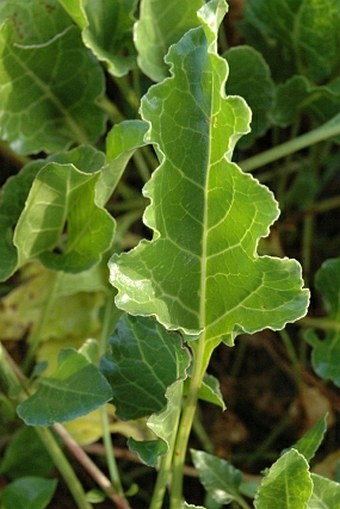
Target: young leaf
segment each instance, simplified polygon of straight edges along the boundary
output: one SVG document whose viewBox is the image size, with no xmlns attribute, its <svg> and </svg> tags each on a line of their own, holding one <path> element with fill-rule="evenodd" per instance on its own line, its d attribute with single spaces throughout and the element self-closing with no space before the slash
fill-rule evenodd
<svg viewBox="0 0 340 509">
<path fill-rule="evenodd" d="M 308 462 L 313 458 L 322 441 L 327 430 L 327 416 L 326 416 L 314 424 L 314 426 L 310 429 L 298 440 L 293 447 L 295 449 L 305 457 Z"/>
<path fill-rule="evenodd" d="M 228 504 L 234 501 L 241 501 L 242 506 L 242 496 L 240 495 L 239 488 L 241 481 L 241 472 L 225 460 L 201 451 L 192 450 L 191 453 L 193 462 L 197 471 L 198 471 L 199 477 L 204 487 L 214 500 L 222 504 Z"/>
<path fill-rule="evenodd" d="M 153 315 L 169 329 L 180 329 L 189 335 L 205 330 L 206 341 L 216 345 L 223 338 L 231 346 L 236 334 L 242 331 L 253 332 L 265 328 L 280 329 L 289 321 L 294 321 L 305 314 L 308 301 L 308 290 L 302 290 L 301 266 L 293 260 L 257 256 L 256 249 L 259 238 L 268 235 L 270 226 L 280 213 L 272 193 L 230 160 L 234 146 L 241 135 L 248 131 L 250 111 L 241 97 L 225 97 L 223 92 L 227 74 L 227 64 L 216 52 L 218 26 L 225 12 L 225 1 L 214 0 L 200 9 L 199 18 L 202 25 L 187 32 L 178 44 L 172 46 L 166 58 L 171 67 L 172 77 L 151 88 L 142 101 L 141 115 L 151 126 L 146 139 L 155 145 L 161 163 L 144 189 L 144 195 L 152 200 L 144 215 L 144 223 L 153 230 L 153 241 L 142 241 L 134 250 L 112 258 L 110 264 L 112 284 L 118 289 L 117 306 L 132 314 Z"/>
<path fill-rule="evenodd" d="M 47 267 L 57 270 L 62 270 L 70 272 L 78 272 L 88 269 L 99 261 L 103 253 L 111 247 L 114 230 L 114 221 L 107 211 L 95 204 L 95 187 L 99 176 L 99 172 L 90 174 L 80 171 L 71 164 L 48 163 L 41 169 L 33 183 L 27 199 L 25 207 L 17 223 L 14 235 L 14 243 L 18 250 L 19 264 L 37 258 Z"/>
<path fill-rule="evenodd" d="M 147 318 L 123 316 L 109 341 L 111 352 L 105 355 L 102 361 L 102 371 L 110 382 L 113 393 L 113 402 L 116 407 L 117 415 L 123 419 L 135 419 L 153 414 L 162 410 L 167 405 L 166 394 L 167 387 L 175 382 L 178 378 L 183 377 L 189 361 L 188 353 L 182 346 L 180 337 L 174 333 L 170 333 L 155 321 Z"/>
<path fill-rule="evenodd" d="M 310 476 L 308 464 L 304 456 L 294 449 L 290 449 L 273 464 L 261 484 L 256 494 L 254 507 L 258 509 L 289 509 L 306 509 L 308 501 L 311 496 L 313 488 L 313 483 Z"/>
<path fill-rule="evenodd" d="M 58 359 L 59 365 L 53 376 L 39 379 L 36 393 L 17 406 L 17 413 L 28 425 L 37 426 L 48 426 L 56 422 L 64 422 L 72 420 L 79 416 L 84 415 L 106 403 L 112 398 L 111 387 L 97 367 L 90 363 L 84 356 L 73 349 L 65 349 L 60 352 Z"/>
<path fill-rule="evenodd" d="M 252 111 L 252 115 L 251 132 L 241 139 L 240 146 L 248 146 L 256 138 L 264 134 L 269 126 L 270 120 L 270 114 L 273 106 L 274 94 L 274 84 L 271 78 L 270 69 L 261 54 L 252 47 L 245 45 L 231 48 L 223 55 L 227 60 L 229 67 L 229 74 L 226 86 L 226 91 L 228 95 L 241 95 L 247 102 Z"/>
<path fill-rule="evenodd" d="M 182 0 L 167 0 L 165 9 L 164 0 L 144 0 L 141 3 L 140 16 L 139 21 L 135 24 L 134 33 L 135 44 L 138 51 L 138 64 L 142 71 L 154 81 L 160 81 L 168 75 L 168 66 L 164 63 L 164 58 L 171 44 L 176 43 L 189 29 L 198 25 L 197 15 L 196 14 L 199 8 L 204 4 L 204 0 L 191 0 L 189 3 Z"/>
<path fill-rule="evenodd" d="M 137 149 L 145 145 L 144 136 L 148 128 L 147 124 L 140 120 L 128 120 L 114 126 L 108 134 L 106 140 L 106 149 L 108 162 L 101 172 L 96 188 L 96 202 L 100 205 L 104 206 L 116 187 L 125 169 L 128 162 Z"/>
<path fill-rule="evenodd" d="M 340 387 L 340 328 L 328 331 L 325 338 L 319 339 L 318 335 L 312 330 L 307 331 L 305 338 L 313 346 L 312 357 L 313 368 L 322 379 L 330 380 L 336 385 Z M 315 279 L 315 286 L 322 294 L 324 299 L 326 310 L 328 311 L 329 317 L 334 323 L 340 324 L 340 258 L 326 260 L 317 273 Z"/>
<path fill-rule="evenodd" d="M 2 509 L 45 509 L 51 501 L 57 486 L 57 480 L 43 479 L 39 477 L 27 476 L 14 481 L 3 490 L 1 498 Z"/>
<path fill-rule="evenodd" d="M 120 77 L 126 74 L 135 65 L 136 53 L 132 38 L 132 28 L 134 20 L 133 15 L 137 5 L 137 0 L 81 0 L 80 4 L 86 16 L 86 25 L 83 30 L 82 35 L 84 43 L 96 56 L 100 60 L 106 63 L 109 72 L 114 76 Z"/>
<path fill-rule="evenodd" d="M 313 483 L 313 492 L 311 497 L 308 503 L 307 509 L 334 509 L 340 507 L 340 485 L 339 483 L 313 473 L 311 475 Z"/>
<path fill-rule="evenodd" d="M 47 23 L 48 31 L 45 35 L 46 4 L 35 0 L 36 13 L 31 32 L 19 43 L 17 31 L 19 24 L 12 24 L 11 18 L 3 23 L 0 30 L 0 137 L 8 141 L 13 149 L 19 153 L 35 153 L 40 151 L 51 152 L 63 149 L 72 143 L 85 144 L 96 141 L 104 128 L 105 114 L 94 102 L 103 93 L 104 81 L 102 72 L 98 64 L 88 53 L 82 43 L 77 28 L 70 23 L 59 32 L 57 21 L 52 35 L 53 22 Z M 51 18 L 58 17 L 58 4 L 53 2 Z"/>
</svg>

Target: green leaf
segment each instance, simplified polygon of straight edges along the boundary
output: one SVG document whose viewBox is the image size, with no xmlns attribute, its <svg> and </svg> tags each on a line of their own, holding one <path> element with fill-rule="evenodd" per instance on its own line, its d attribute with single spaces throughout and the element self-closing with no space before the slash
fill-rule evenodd
<svg viewBox="0 0 340 509">
<path fill-rule="evenodd" d="M 241 481 L 241 472 L 233 466 L 227 461 L 202 451 L 191 450 L 192 459 L 195 467 L 198 472 L 199 478 L 205 489 L 212 497 L 217 502 L 223 504 L 228 504 L 234 501 L 241 501 L 242 506 L 242 496 L 240 495 L 239 488 Z"/>
<path fill-rule="evenodd" d="M 11 18 L 1 25 L 0 33 L 0 137 L 8 141 L 13 150 L 19 153 L 53 152 L 68 147 L 71 143 L 86 144 L 96 141 L 104 129 L 105 113 L 94 102 L 103 93 L 104 85 L 103 74 L 98 64 L 90 55 L 82 43 L 77 29 L 68 20 L 68 25 L 58 32 L 58 22 L 52 35 L 53 20 L 56 15 L 58 4 L 52 1 L 51 21 L 46 25 L 48 29 L 45 35 L 44 25 L 46 14 L 46 4 L 35 0 L 35 18 L 31 25 L 31 31 L 25 36 L 23 41 L 18 42 L 18 26 L 12 24 Z M 25 30 L 30 26 L 26 24 Z"/>
<path fill-rule="evenodd" d="M 53 467 L 53 463 L 35 430 L 29 427 L 22 427 L 12 438 L 10 443 L 6 449 L 4 456 L 0 464 L 0 472 L 13 479 L 21 477 L 28 476 L 33 472 L 37 476 L 47 476 Z"/>
<path fill-rule="evenodd" d="M 87 20 L 82 0 L 58 0 L 60 4 L 64 7 L 65 10 L 81 29 L 87 25 Z"/>
<path fill-rule="evenodd" d="M 313 346 L 312 357 L 313 368 L 320 377 L 326 380 L 330 380 L 336 385 L 340 387 L 340 325 L 338 329 L 329 330 L 323 339 L 319 339 L 318 335 L 314 331 L 310 330 L 305 334 L 306 340 Z M 329 318 L 335 323 L 340 324 L 340 258 L 327 260 L 321 267 L 315 277 L 315 285 L 322 295 Z"/>
<path fill-rule="evenodd" d="M 321 443 L 327 430 L 327 415 L 321 419 L 312 426 L 296 443 L 293 447 L 295 449 L 305 457 L 308 462 L 313 458 Z"/>
<path fill-rule="evenodd" d="M 199 389 L 198 398 L 202 400 L 218 406 L 224 411 L 226 408 L 220 388 L 219 380 L 213 376 L 208 374 L 205 374 L 201 387 Z M 189 378 L 185 383 L 185 391 L 188 385 L 189 388 Z"/>
<path fill-rule="evenodd" d="M 234 47 L 230 49 L 223 55 L 227 60 L 229 67 L 229 74 L 226 86 L 226 93 L 232 95 L 241 95 L 247 102 L 252 111 L 252 115 L 251 132 L 246 135 L 240 142 L 240 146 L 248 146 L 255 139 L 265 133 L 270 124 L 270 116 L 273 105 L 274 95 L 274 84 L 271 78 L 270 69 L 261 54 L 252 47 L 244 45 L 245 46 Z"/>
<path fill-rule="evenodd" d="M 166 443 L 161 440 L 152 440 L 138 441 L 132 438 L 129 438 L 128 443 L 129 450 L 134 453 L 138 455 L 139 459 L 145 464 L 151 467 L 156 466 L 158 457 L 165 455 L 168 449 Z"/>
<path fill-rule="evenodd" d="M 255 497 L 255 509 L 284 509 L 306 509 L 308 501 L 312 493 L 313 485 L 309 471 L 309 466 L 304 456 L 294 449 L 290 449 L 272 465 L 260 486 Z"/>
<path fill-rule="evenodd" d="M 293 123 L 301 113 L 308 113 L 315 119 L 317 123 L 321 124 L 329 120 L 339 111 L 340 103 L 340 99 L 339 80 L 337 79 L 326 86 L 319 86 L 312 83 L 305 77 L 300 75 L 295 75 L 282 84 L 277 87 L 275 106 L 272 114 L 274 123 L 282 127 L 285 127 Z"/>
<path fill-rule="evenodd" d="M 18 406 L 17 413 L 28 425 L 39 426 L 48 426 L 56 422 L 63 422 L 70 421 L 99 407 L 110 400 L 112 396 L 111 387 L 97 367 L 92 364 L 81 354 L 71 348 L 60 351 L 58 361 L 59 365 L 53 376 L 39 379 L 36 392 Z"/>
<path fill-rule="evenodd" d="M 98 59 L 106 63 L 108 71 L 114 76 L 120 77 L 126 74 L 135 65 L 136 53 L 132 38 L 132 29 L 134 21 L 133 15 L 137 5 L 137 0 L 82 0 L 81 5 L 86 15 L 87 21 L 82 33 L 82 37 L 85 45 L 91 49 Z"/>
<path fill-rule="evenodd" d="M 111 384 L 113 395 L 113 402 L 116 407 L 116 414 L 123 419 L 135 419 L 153 414 L 162 410 L 167 405 L 166 394 L 167 387 L 179 378 L 183 376 L 189 361 L 188 352 L 183 348 L 181 340 L 177 334 L 166 331 L 163 327 L 153 320 L 148 318 L 123 316 L 109 341 L 111 353 L 105 355 L 102 361 L 102 370 Z"/>
<path fill-rule="evenodd" d="M 108 134 L 106 140 L 106 148 L 108 163 L 103 169 L 99 178 L 96 189 L 96 200 L 98 204 L 104 205 L 110 197 L 120 180 L 128 162 L 137 149 L 145 145 L 144 136 L 148 127 L 146 123 L 140 120 L 128 120 L 114 126 Z"/>
<path fill-rule="evenodd" d="M 72 272 L 78 272 L 88 269 L 99 261 L 103 253 L 111 247 L 114 230 L 114 221 L 107 211 L 97 206 L 94 199 L 95 195 L 95 187 L 100 173 L 89 174 L 80 171 L 71 164 L 48 163 L 40 170 L 33 183 L 27 199 L 25 207 L 17 223 L 14 235 L 14 243 L 18 249 L 19 266 L 29 260 L 38 258 L 45 266 L 57 270 L 62 270 Z"/>
<path fill-rule="evenodd" d="M 227 63 L 216 54 L 217 30 L 225 11 L 225 3 L 221 0 L 214 0 L 202 8 L 199 15 L 202 25 L 186 33 L 179 43 L 172 46 L 166 58 L 172 69 L 172 77 L 151 88 L 142 101 L 141 115 L 151 126 L 146 139 L 155 145 L 161 164 L 143 190 L 151 202 L 144 215 L 144 223 L 153 230 L 153 241 L 142 241 L 134 250 L 112 258 L 110 262 L 111 282 L 118 290 L 116 301 L 118 307 L 132 314 L 153 315 L 168 329 L 179 329 L 188 334 L 197 334 L 204 329 L 207 342 L 217 344 L 223 338 L 229 345 L 233 344 L 234 338 L 239 332 L 254 332 L 265 328 L 280 329 L 289 321 L 294 321 L 305 314 L 308 302 L 308 290 L 302 290 L 301 267 L 296 261 L 256 255 L 258 239 L 269 234 L 269 227 L 278 216 L 278 207 L 271 192 L 230 160 L 235 144 L 242 134 L 248 131 L 250 111 L 241 97 L 225 97 L 223 93 L 227 72 Z"/>
<path fill-rule="evenodd" d="M 311 475 L 314 487 L 312 495 L 308 503 L 307 509 L 334 509 L 340 506 L 340 484 L 336 482 L 313 473 Z"/>
<path fill-rule="evenodd" d="M 266 54 L 273 61 L 277 74 L 282 76 L 284 69 L 280 71 L 279 67 L 284 68 L 288 65 L 290 75 L 297 71 L 318 83 L 328 78 L 338 68 L 338 49 L 340 41 L 340 36 L 338 28 L 340 20 L 340 14 L 337 0 L 325 0 L 320 4 L 319 0 L 274 0 L 269 2 L 265 0 L 250 0 L 246 3 L 245 16 L 247 24 L 255 30 L 255 34 L 262 34 L 262 49 L 264 45 Z M 252 41 L 258 46 L 253 32 Z M 276 57 L 276 64 L 270 54 Z M 245 31 L 249 33 L 246 26 Z M 294 61 L 295 66 L 291 68 Z"/>
<path fill-rule="evenodd" d="M 190 29 L 198 25 L 197 12 L 200 7 L 204 4 L 204 0 L 192 0 L 188 2 L 181 0 L 168 0 L 165 7 L 163 0 L 143 0 L 141 4 L 139 21 L 135 24 L 134 33 L 135 44 L 138 52 L 138 64 L 142 71 L 154 81 L 160 81 L 168 75 L 168 66 L 164 63 L 164 58 L 171 44 L 175 43 Z"/>
<path fill-rule="evenodd" d="M 1 500 L 1 509 L 43 509 L 47 507 L 53 496 L 57 486 L 57 480 L 49 480 L 31 476 L 27 476 L 14 481 L 3 490 Z"/>
</svg>

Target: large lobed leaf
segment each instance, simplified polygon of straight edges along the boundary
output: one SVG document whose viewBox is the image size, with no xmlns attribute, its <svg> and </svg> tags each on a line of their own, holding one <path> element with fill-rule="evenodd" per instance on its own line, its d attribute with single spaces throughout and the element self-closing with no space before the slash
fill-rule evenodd
<svg viewBox="0 0 340 509">
<path fill-rule="evenodd" d="M 29 0 L 25 2 L 16 2 L 14 6 L 5 1 L 0 12 L 0 21 L 4 21 L 0 29 L 0 137 L 8 141 L 13 149 L 20 153 L 52 152 L 63 149 L 73 143 L 89 143 L 97 141 L 104 128 L 105 114 L 95 102 L 104 91 L 104 81 L 103 74 L 98 64 L 91 56 L 82 43 L 78 29 L 72 23 L 56 0 Z"/>
<path fill-rule="evenodd" d="M 304 315 L 308 302 L 308 290 L 302 290 L 301 267 L 293 260 L 257 256 L 256 249 L 259 238 L 268 235 L 270 225 L 278 216 L 279 210 L 271 192 L 252 177 L 243 173 L 237 165 L 231 162 L 232 152 L 237 141 L 249 128 L 250 112 L 242 97 L 225 97 L 224 92 L 228 64 L 216 53 L 218 27 L 227 7 L 223 0 L 213 0 L 199 11 L 200 26 L 187 32 L 179 43 L 172 46 L 166 58 L 167 63 L 171 66 L 171 77 L 151 88 L 142 101 L 141 115 L 151 125 L 146 140 L 154 145 L 161 162 L 143 192 L 152 201 L 144 216 L 145 224 L 153 230 L 153 241 L 143 241 L 131 252 L 113 257 L 110 264 L 112 284 L 118 289 L 117 305 L 131 314 L 154 315 L 167 328 L 180 329 L 192 335 L 204 330 L 207 340 L 218 343 L 222 338 L 231 345 L 236 334 L 242 331 L 253 332 L 266 327 L 281 329 L 287 321 L 293 321 Z"/>
</svg>

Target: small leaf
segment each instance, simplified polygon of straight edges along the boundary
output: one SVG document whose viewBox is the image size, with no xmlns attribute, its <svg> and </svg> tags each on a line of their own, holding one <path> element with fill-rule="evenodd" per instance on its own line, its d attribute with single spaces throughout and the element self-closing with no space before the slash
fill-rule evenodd
<svg viewBox="0 0 340 509">
<path fill-rule="evenodd" d="M 322 419 L 321 419 L 298 440 L 293 447 L 296 450 L 304 456 L 308 462 L 313 458 L 322 441 L 327 430 L 327 415 Z"/>
<path fill-rule="evenodd" d="M 340 507 L 340 485 L 339 483 L 313 473 L 311 475 L 314 487 L 312 495 L 308 503 L 307 509 L 334 509 Z"/>
<path fill-rule="evenodd" d="M 65 349 L 60 352 L 58 361 L 59 365 L 53 376 L 39 379 L 36 393 L 20 404 L 17 409 L 18 414 L 28 425 L 39 426 L 48 426 L 56 422 L 64 422 L 72 420 L 79 416 L 84 415 L 99 407 L 110 400 L 113 395 L 109 384 L 96 366 L 88 362 L 85 357 L 73 349 Z"/>
<path fill-rule="evenodd" d="M 57 487 L 57 480 L 49 480 L 31 476 L 27 476 L 14 481 L 3 490 L 1 499 L 2 509 L 45 509 L 51 500 Z"/>
<path fill-rule="evenodd" d="M 194 465 L 198 473 L 201 482 L 206 490 L 216 502 L 223 504 L 228 504 L 234 501 L 242 501 L 242 496 L 240 495 L 239 488 L 241 481 L 241 472 L 233 466 L 227 461 L 202 451 L 191 450 L 191 454 Z"/>
<path fill-rule="evenodd" d="M 294 449 L 290 449 L 272 465 L 262 482 L 255 496 L 255 509 L 284 509 L 306 509 L 308 501 L 312 493 L 313 487 L 313 483 L 309 471 L 309 466 L 304 456 Z"/>
<path fill-rule="evenodd" d="M 154 320 L 140 317 L 124 316 L 120 321 L 109 341 L 111 352 L 103 357 L 102 364 L 102 370 L 112 386 L 113 396 L 113 402 L 116 407 L 117 415 L 123 419 L 135 419 L 161 411 L 166 405 L 167 401 L 165 395 L 168 386 L 182 376 L 189 360 L 188 352 L 182 346 L 180 337 L 176 334 L 168 332 Z"/>
<path fill-rule="evenodd" d="M 107 211 L 95 204 L 95 187 L 99 176 L 99 172 L 90 174 L 82 172 L 70 164 L 48 163 L 40 170 L 33 183 L 26 202 L 25 207 L 17 223 L 14 235 L 14 243 L 18 250 L 20 265 L 36 257 L 48 268 L 70 272 L 78 272 L 83 271 L 98 263 L 103 253 L 111 247 L 114 230 L 114 221 Z"/>
<path fill-rule="evenodd" d="M 103 74 L 98 64 L 88 53 L 82 43 L 77 29 L 69 22 L 60 32 L 57 21 L 52 35 L 51 29 L 56 14 L 50 15 L 52 21 L 46 23 L 48 34 L 44 33 L 46 10 L 44 3 L 35 0 L 35 18 L 31 22 L 31 31 L 19 44 L 16 30 L 19 25 L 13 24 L 11 18 L 1 25 L 0 33 L 0 137 L 9 142 L 13 150 L 19 153 L 54 152 L 68 147 L 71 143 L 86 144 L 96 141 L 104 129 L 105 112 L 94 103 L 99 96 L 103 94 L 104 86 Z M 52 12 L 59 6 L 53 2 Z M 22 8 L 26 12 L 23 2 L 19 2 Z"/>
<path fill-rule="evenodd" d="M 64 7 L 65 10 L 69 15 L 76 23 L 80 28 L 84 28 L 87 24 L 87 20 L 82 0 L 58 0 L 60 4 Z"/>
<path fill-rule="evenodd" d="M 152 440 L 138 441 L 130 437 L 128 441 L 128 446 L 130 451 L 136 453 L 141 461 L 148 466 L 152 467 L 156 466 L 158 457 L 166 454 L 168 448 L 165 442 L 161 440 Z"/>
<path fill-rule="evenodd" d="M 128 120 L 114 126 L 108 134 L 106 140 L 106 148 L 108 163 L 102 170 L 96 188 L 96 202 L 103 207 L 115 189 L 125 169 L 128 162 L 137 149 L 145 145 L 144 136 L 148 128 L 147 124 L 140 120 Z"/>
<path fill-rule="evenodd" d="M 138 64 L 142 71 L 154 81 L 160 81 L 168 75 L 168 67 L 164 62 L 164 58 L 171 44 L 175 43 L 190 29 L 198 25 L 198 22 L 196 14 L 199 8 L 204 4 L 204 0 L 192 0 L 189 2 L 183 2 L 183 0 L 167 0 L 165 9 L 164 7 L 164 0 L 145 0 L 141 3 L 140 16 L 139 21 L 135 24 L 134 33 L 135 44 L 138 51 Z"/>
<path fill-rule="evenodd" d="M 245 46 L 234 47 L 230 49 L 223 55 L 227 60 L 229 67 L 229 75 L 226 87 L 227 94 L 242 96 L 247 102 L 252 111 L 252 115 L 251 132 L 246 135 L 240 142 L 241 147 L 247 146 L 255 139 L 265 133 L 270 123 L 270 116 L 273 105 L 274 97 L 274 84 L 271 78 L 270 69 L 261 54 L 252 47 L 244 45 Z"/>
<path fill-rule="evenodd" d="M 320 377 L 326 380 L 330 380 L 336 385 L 340 387 L 340 258 L 326 260 L 317 273 L 315 279 L 315 286 L 322 294 L 329 317 L 333 322 L 339 324 L 339 329 L 329 330 L 324 338 L 320 340 L 315 332 L 311 330 L 306 332 L 305 339 L 313 346 L 312 357 L 313 368 Z"/>
<path fill-rule="evenodd" d="M 12 437 L 11 441 L 5 451 L 4 456 L 0 464 L 0 472 L 13 479 L 28 476 L 33 472 L 37 476 L 47 476 L 53 467 L 53 463 L 50 457 L 35 430 L 29 427 L 23 427 Z"/>
<path fill-rule="evenodd" d="M 226 408 L 220 388 L 219 380 L 213 376 L 208 374 L 205 374 L 201 387 L 199 389 L 198 397 L 202 400 L 218 406 L 224 411 Z M 185 391 L 188 384 L 189 386 L 189 378 L 185 383 Z"/>
<path fill-rule="evenodd" d="M 136 58 L 136 53 L 132 38 L 132 29 L 134 21 L 133 15 L 137 5 L 137 0 L 81 0 L 81 5 L 86 17 L 86 25 L 83 30 L 82 35 L 84 43 L 95 55 L 100 60 L 106 63 L 108 71 L 114 76 L 121 77 L 134 67 Z"/>
</svg>

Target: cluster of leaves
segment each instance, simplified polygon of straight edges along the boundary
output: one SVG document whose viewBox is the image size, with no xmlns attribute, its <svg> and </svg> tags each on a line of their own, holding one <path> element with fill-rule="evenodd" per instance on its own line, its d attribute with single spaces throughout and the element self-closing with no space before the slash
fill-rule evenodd
<svg viewBox="0 0 340 509">
<path fill-rule="evenodd" d="M 0 346 L 0 429 L 8 443 L 0 470 L 11 481 L 0 494 L 1 509 L 16 507 L 46 508 L 58 485 L 48 478 L 53 460 L 68 485 L 79 508 L 86 509 L 107 496 L 119 507 L 129 507 L 112 454 L 110 432 L 118 431 L 128 436 L 128 447 L 147 465 L 157 467 L 159 474 L 149 508 L 160 509 L 171 477 L 170 508 L 174 509 L 195 507 L 182 501 L 183 465 L 198 399 L 225 408 L 217 379 L 206 373 L 212 353 L 221 344 L 233 347 L 237 336 L 269 328 L 276 331 L 306 315 L 310 294 L 303 286 L 300 263 L 281 254 L 300 251 L 304 271 L 309 281 L 322 261 L 315 284 L 324 299 L 326 318 L 307 317 L 304 341 L 312 347 L 312 366 L 319 377 L 340 386 L 339 349 L 340 258 L 325 260 L 322 251 L 314 258 L 316 222 L 313 215 L 339 207 L 339 197 L 323 197 L 335 180 L 339 159 L 336 150 L 340 134 L 339 6 L 337 0 L 325 0 L 323 8 L 315 0 L 247 0 L 239 28 L 246 44 L 227 49 L 223 21 L 227 6 L 224 0 L 169 0 L 164 8 L 164 0 L 4 0 L 0 7 L 0 133 L 3 163 L 11 175 L 3 184 L 0 196 L 0 271 L 1 289 L 0 332 L 6 348 Z M 271 466 L 254 488 L 230 462 L 202 451 L 192 450 L 192 461 L 208 495 L 204 506 L 210 509 L 229 504 L 247 509 L 252 498 L 256 509 L 336 507 L 340 502 L 340 484 L 310 471 L 310 465 L 327 429 L 326 419 L 321 419 Z M 103 493 L 84 493 L 50 428 L 68 442 L 82 459 L 80 445 L 92 443 L 103 436 L 112 483 L 101 485 Z M 281 212 L 272 192 L 259 181 L 270 183 L 284 212 L 282 231 L 296 215 L 296 232 L 276 243 L 267 235 Z M 150 239 L 143 239 L 139 222 L 142 215 Z M 257 180 L 248 172 L 266 166 Z M 338 237 L 326 253 L 335 257 Z M 20 367 L 13 368 L 10 351 L 17 357 Z M 321 340 L 314 328 L 327 332 Z M 24 355 L 20 354 L 19 342 L 25 342 Z M 143 198 L 136 187 L 143 181 Z M 67 423 L 68 433 L 58 423 Z"/>
</svg>

